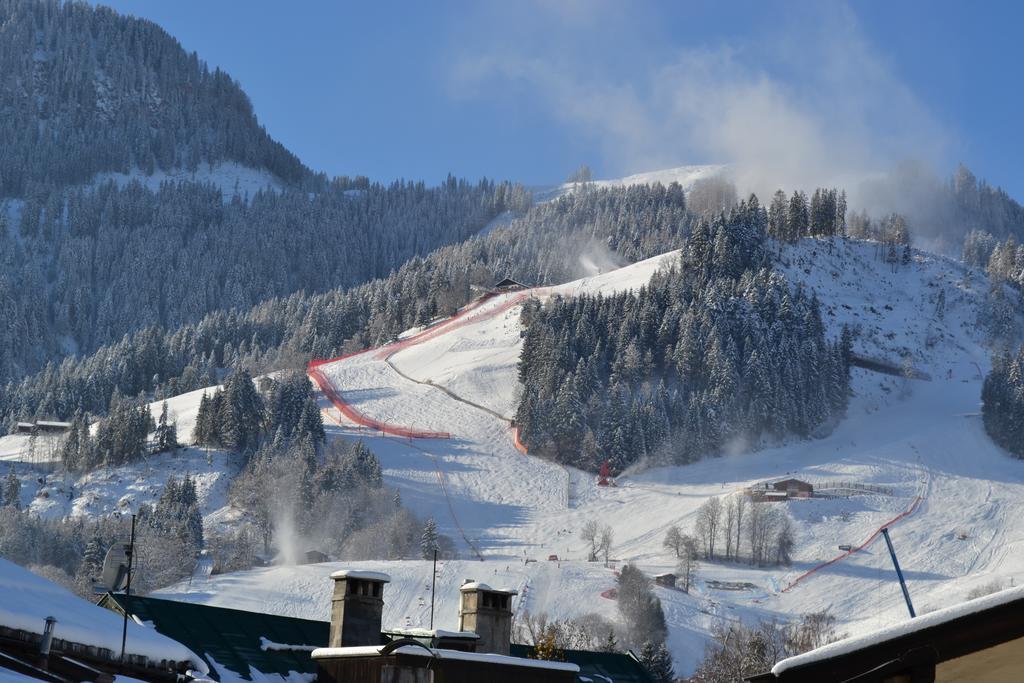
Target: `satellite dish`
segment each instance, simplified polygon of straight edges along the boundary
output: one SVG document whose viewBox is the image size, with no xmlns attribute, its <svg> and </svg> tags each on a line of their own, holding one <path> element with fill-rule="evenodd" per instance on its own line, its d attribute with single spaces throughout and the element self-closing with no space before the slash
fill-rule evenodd
<svg viewBox="0 0 1024 683">
<path fill-rule="evenodd" d="M 104 590 L 112 592 L 124 590 L 128 573 L 128 555 L 130 546 L 126 544 L 116 544 L 107 551 L 104 561 L 101 577 L 101 583 Z"/>
</svg>

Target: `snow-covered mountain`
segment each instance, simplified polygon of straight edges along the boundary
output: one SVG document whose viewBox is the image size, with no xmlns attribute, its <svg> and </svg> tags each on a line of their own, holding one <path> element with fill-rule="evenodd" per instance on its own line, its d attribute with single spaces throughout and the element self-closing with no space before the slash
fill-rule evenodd
<svg viewBox="0 0 1024 683">
<path fill-rule="evenodd" d="M 962 600 L 970 590 L 995 581 L 1008 586 L 1024 569 L 1024 462 L 1011 458 L 987 438 L 978 415 L 981 380 L 990 355 L 975 319 L 988 283 L 983 274 L 951 260 L 916 251 L 910 264 L 893 268 L 873 242 L 808 240 L 778 249 L 778 267 L 792 280 L 816 291 L 832 336 L 846 322 L 856 329 L 855 351 L 864 357 L 912 366 L 931 380 L 911 380 L 854 368 L 854 392 L 847 416 L 825 439 L 737 446 L 733 454 L 686 466 L 657 468 L 620 477 L 617 488 L 596 487 L 594 477 L 517 451 L 509 421 L 518 400 L 516 368 L 520 345 L 519 305 L 529 297 L 635 290 L 676 257 L 675 252 L 555 287 L 498 295 L 430 328 L 411 330 L 390 345 L 320 366 L 324 375 L 359 415 L 405 427 L 451 433 L 449 439 L 407 439 L 372 431 L 341 415 L 325 398 L 322 402 L 330 437 L 360 438 L 380 457 L 387 484 L 401 489 L 403 502 L 424 517 L 431 515 L 456 542 L 463 560 L 446 562 L 441 587 L 472 578 L 520 589 L 519 610 L 567 617 L 595 611 L 615 619 L 615 603 L 601 595 L 615 584 L 613 571 L 586 561 L 586 544 L 578 537 L 584 522 L 593 519 L 613 527 L 615 562 L 636 562 L 649 573 L 673 569 L 674 559 L 661 545 L 670 525 L 692 528 L 697 507 L 709 497 L 727 495 L 761 481 L 792 476 L 820 485 L 831 480 L 875 487 L 875 494 L 847 497 L 783 502 L 799 527 L 793 565 L 755 569 L 742 564 L 703 563 L 691 594 L 658 588 L 670 627 L 669 643 L 681 672 L 694 669 L 716 620 L 785 617 L 827 608 L 837 616 L 840 630 L 854 634 L 905 619 L 905 610 L 886 550 L 874 532 L 888 522 L 919 612 Z M 326 619 L 328 575 L 335 565 L 259 569 L 166 590 L 183 599 L 252 608 Z M 231 470 L 227 463 L 193 455 L 155 458 L 145 466 L 69 482 L 75 497 L 60 509 L 78 514 L 111 509 L 121 494 L 145 498 L 129 482 L 154 482 L 174 471 L 211 472 L 212 482 L 199 486 L 209 524 L 230 524 L 232 515 L 222 492 Z M 359 567 L 387 570 L 395 579 L 388 589 L 387 624 L 422 626 L 430 608 L 421 595 L 431 572 L 426 562 L 359 562 Z M 196 393 L 170 401 L 184 423 L 198 399 Z M 863 549 L 814 572 L 818 566 L 843 554 L 837 546 L 869 542 Z M 456 606 L 441 590 L 441 623 Z M 723 590 L 717 580 L 743 586 L 743 590 Z M 946 300 L 943 316 L 935 312 L 941 292 Z M 12 450 L 9 436 L 0 445 Z"/>
<path fill-rule="evenodd" d="M 674 182 L 679 184 L 684 191 L 689 191 L 697 181 L 727 174 L 730 166 L 721 164 L 705 164 L 703 165 L 688 165 L 634 174 L 620 178 L 593 180 L 586 184 L 595 187 L 626 187 L 636 185 L 652 185 L 656 183 L 666 186 Z M 580 183 L 567 182 L 559 185 L 532 188 L 536 201 L 548 201 L 580 188 Z"/>
</svg>

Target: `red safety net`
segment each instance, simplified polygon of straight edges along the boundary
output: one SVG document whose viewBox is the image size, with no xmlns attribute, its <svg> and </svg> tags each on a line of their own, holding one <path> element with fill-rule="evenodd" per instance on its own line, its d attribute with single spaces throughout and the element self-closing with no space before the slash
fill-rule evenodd
<svg viewBox="0 0 1024 683">
<path fill-rule="evenodd" d="M 311 363 L 307 369 L 308 375 L 316 382 L 330 402 L 346 417 L 353 422 L 385 434 L 409 438 L 438 439 L 448 439 L 452 437 L 449 432 L 427 431 L 396 425 L 369 417 L 344 400 L 343 396 L 335 389 L 321 371 Z"/>
<path fill-rule="evenodd" d="M 500 315 L 531 297 L 531 293 L 538 290 L 532 290 L 519 294 L 496 306 L 487 310 L 473 313 L 477 307 L 494 295 L 489 295 L 444 321 L 407 338 L 382 347 L 378 350 L 377 357 L 382 359 L 387 358 L 407 348 L 424 342 L 468 325 L 483 321 Z"/>
<path fill-rule="evenodd" d="M 547 288 L 536 288 L 519 294 L 493 308 L 473 314 L 481 305 L 493 298 L 497 294 L 489 293 L 465 307 L 454 315 L 406 338 L 385 345 L 347 354 L 334 358 L 310 361 L 307 366 L 307 374 L 318 384 L 325 395 L 340 412 L 353 422 L 387 434 L 411 438 L 451 438 L 450 432 L 428 431 L 396 425 L 372 418 L 364 414 L 345 401 L 342 395 L 318 369 L 322 365 L 369 353 L 376 353 L 376 358 L 385 359 L 404 349 L 421 343 L 464 326 L 500 315 L 531 297 L 544 292 Z M 519 440 L 517 429 L 514 434 L 515 447 L 525 454 L 526 449 Z"/>
<path fill-rule="evenodd" d="M 520 452 L 524 454 L 528 453 L 527 447 L 523 444 L 520 438 L 520 428 L 517 426 L 513 428 L 513 435 L 514 447 Z"/>
<path fill-rule="evenodd" d="M 802 581 L 820 570 L 825 568 L 857 552 L 862 550 L 876 540 L 881 534 L 882 530 L 909 516 L 915 512 L 923 498 L 918 495 L 914 500 L 908 509 L 879 527 L 866 541 L 859 546 L 848 551 L 843 552 L 830 560 L 820 564 L 800 575 L 785 587 L 781 592 L 787 592 Z"/>
</svg>

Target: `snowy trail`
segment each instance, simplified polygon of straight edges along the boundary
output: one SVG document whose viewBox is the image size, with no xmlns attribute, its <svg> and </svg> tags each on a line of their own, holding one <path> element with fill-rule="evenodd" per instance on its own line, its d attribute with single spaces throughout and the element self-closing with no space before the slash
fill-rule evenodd
<svg viewBox="0 0 1024 683">
<path fill-rule="evenodd" d="M 872 243 L 807 241 L 781 248 L 786 277 L 816 291 L 831 338 L 845 322 L 857 328 L 855 351 L 889 362 L 908 354 L 932 382 L 912 382 L 855 368 L 853 394 L 846 418 L 822 439 L 767 441 L 685 466 L 660 467 L 619 478 L 619 488 L 596 488 L 591 475 L 516 452 L 504 416 L 514 415 L 518 401 L 517 363 L 521 346 L 519 308 L 505 296 L 482 301 L 456 319 L 405 335 L 400 345 L 323 364 L 320 369 L 354 406 L 369 416 L 410 427 L 451 431 L 451 440 L 411 441 L 382 436 L 342 420 L 330 435 L 363 439 L 379 458 L 388 484 L 401 489 L 403 502 L 422 517 L 434 516 L 466 557 L 484 556 L 485 561 L 450 561 L 443 569 L 446 582 L 469 578 L 524 588 L 521 608 L 559 618 L 595 612 L 616 619 L 616 602 L 597 597 L 615 584 L 610 571 L 585 561 L 587 548 L 578 533 L 589 519 L 611 527 L 615 563 L 636 562 L 648 573 L 674 570 L 676 561 L 661 543 L 670 525 L 691 531 L 696 509 L 711 496 L 726 496 L 757 482 L 792 476 L 814 483 L 841 481 L 876 486 L 876 492 L 847 498 L 796 500 L 781 503 L 795 521 L 797 540 L 792 567 L 758 567 L 736 562 L 701 561 L 692 595 L 658 588 L 669 625 L 669 642 L 679 673 L 691 672 L 701 657 L 712 626 L 724 620 L 778 619 L 830 608 L 841 631 L 853 634 L 903 621 L 907 614 L 887 553 L 878 540 L 834 563 L 838 544 L 862 545 L 882 525 L 920 503 L 891 528 L 893 540 L 918 612 L 962 600 L 970 590 L 990 583 L 1024 579 L 1024 462 L 1010 458 L 986 437 L 978 412 L 980 389 L 990 354 L 977 324 L 977 308 L 988 288 L 984 276 L 947 259 L 921 254 L 897 271 L 875 257 Z M 306 602 L 316 568 L 270 569 L 215 581 L 197 600 L 246 602 L 266 584 L 271 603 L 296 612 Z M 420 563 L 365 563 L 394 575 L 387 623 L 423 625 L 429 608 L 419 604 L 430 573 Z M 657 269 L 673 263 L 674 253 L 549 289 L 548 294 L 607 293 L 641 287 Z M 452 625 L 458 608 L 446 597 L 438 623 Z M 947 303 L 944 318 L 933 314 L 935 297 L 942 290 Z M 816 566 L 813 575 L 784 593 L 782 589 Z M 742 590 L 726 590 L 712 580 L 745 586 Z"/>
<path fill-rule="evenodd" d="M 469 406 L 485 412 L 490 415 L 502 421 L 508 423 L 511 427 L 512 419 L 484 406 L 460 396 L 451 390 L 441 385 L 436 384 L 428 380 L 418 380 L 404 373 L 392 363 L 388 355 L 384 360 L 392 370 L 408 381 L 431 387 L 443 392 L 453 399 Z"/>
</svg>

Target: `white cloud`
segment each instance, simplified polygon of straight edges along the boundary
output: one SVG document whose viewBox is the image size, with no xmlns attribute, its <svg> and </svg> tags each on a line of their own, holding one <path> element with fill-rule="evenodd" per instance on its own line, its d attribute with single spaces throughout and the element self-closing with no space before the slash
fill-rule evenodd
<svg viewBox="0 0 1024 683">
<path fill-rule="evenodd" d="M 646 6 L 552 2 L 517 4 L 518 10 L 492 8 L 467 20 L 475 36 L 457 48 L 451 78 L 452 92 L 461 97 L 507 97 L 509 102 L 539 102 L 573 135 L 592 145 L 603 166 L 627 173 L 689 163 L 726 162 L 734 165 L 738 186 L 764 194 L 782 186 L 790 189 L 837 183 L 855 192 L 857 180 L 908 158 L 938 161 L 946 150 L 947 133 L 888 65 L 878 49 L 867 41 L 853 13 L 843 5 L 817 9 L 803 4 L 801 12 L 783 16 L 748 37 L 710 46 L 680 46 L 673 41 Z"/>
</svg>

